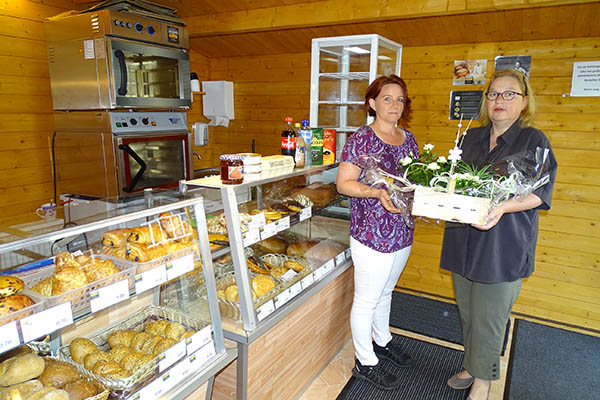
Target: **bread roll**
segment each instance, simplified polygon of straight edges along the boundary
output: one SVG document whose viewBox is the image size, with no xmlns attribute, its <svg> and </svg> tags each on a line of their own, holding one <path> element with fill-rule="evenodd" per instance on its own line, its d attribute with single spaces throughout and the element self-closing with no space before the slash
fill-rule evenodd
<svg viewBox="0 0 600 400">
<path fill-rule="evenodd" d="M 0 298 L 4 298 L 20 292 L 24 287 L 24 282 L 20 279 L 15 277 L 9 276 L 0 276 Z"/>
<path fill-rule="evenodd" d="M 131 330 L 117 330 L 110 333 L 107 340 L 110 347 L 113 348 L 120 344 L 130 348 L 133 339 L 138 332 Z"/>
<path fill-rule="evenodd" d="M 45 387 L 31 394 L 23 400 L 70 400 L 67 392 L 61 389 L 56 389 L 52 387 Z"/>
<path fill-rule="evenodd" d="M 138 352 L 132 352 L 122 359 L 121 363 L 122 367 L 131 373 L 134 373 L 137 369 L 139 365 L 139 362 L 145 354 Z"/>
<path fill-rule="evenodd" d="M 109 359 L 108 355 L 105 353 L 99 350 L 98 350 L 89 354 L 84 357 L 84 366 L 87 370 L 92 371 L 95 365 L 98 361 L 108 361 Z"/>
<path fill-rule="evenodd" d="M 285 274 L 288 270 L 289 269 L 282 266 L 275 266 L 270 269 L 270 275 L 277 279 L 278 279 Z"/>
<path fill-rule="evenodd" d="M 0 400 L 10 400 L 23 399 L 33 393 L 42 389 L 43 385 L 38 379 L 34 379 L 15 385 L 9 387 L 5 389 L 0 389 Z"/>
<path fill-rule="evenodd" d="M 0 364 L 0 386 L 6 387 L 24 382 L 31 379 L 37 378 L 44 371 L 45 365 L 43 358 L 33 354 L 25 354 L 25 355 L 14 357 L 5 361 Z"/>
<path fill-rule="evenodd" d="M 104 232 L 101 239 L 103 246 L 106 246 L 112 248 L 126 247 L 127 240 L 132 230 L 129 228 L 120 228 Z"/>
<path fill-rule="evenodd" d="M 258 242 L 254 245 L 256 246 L 265 253 L 280 253 L 285 254 L 288 244 L 288 242 L 276 236 L 274 236 L 267 239 Z"/>
<path fill-rule="evenodd" d="M 148 333 L 144 332 L 138 332 L 134 337 L 131 343 L 130 347 L 132 351 L 138 352 L 142 352 L 142 348 L 144 344 L 146 341 L 151 339 L 152 337 L 153 336 Z"/>
<path fill-rule="evenodd" d="M 164 241 L 168 239 L 167 235 L 159 223 L 153 223 L 149 225 L 132 228 L 131 233 L 128 238 L 128 242 L 132 243 L 148 245 L 159 243 Z"/>
<path fill-rule="evenodd" d="M 164 339 L 158 343 L 155 347 L 153 351 L 153 356 L 157 356 L 171 347 L 177 343 L 175 340 L 166 338 L 168 339 Z"/>
<path fill-rule="evenodd" d="M 165 333 L 166 338 L 172 339 L 178 341 L 179 341 L 180 337 L 185 333 L 186 329 L 182 324 L 175 322 L 170 322 L 168 327 L 166 328 Z"/>
<path fill-rule="evenodd" d="M 51 386 L 55 388 L 61 388 L 68 383 L 76 380 L 80 378 L 80 374 L 76 367 L 69 363 L 56 360 L 46 359 L 45 362 L 45 368 L 43 372 L 39 377 L 40 382 L 45 386 Z"/>
<path fill-rule="evenodd" d="M 106 377 L 116 378 L 117 379 L 124 378 L 129 375 L 126 371 L 120 364 L 115 361 L 111 360 L 107 361 L 101 360 L 96 363 L 92 371 L 95 374 L 99 376 Z"/>
<path fill-rule="evenodd" d="M 118 268 L 116 268 L 111 260 L 105 260 L 93 263 L 82 268 L 89 283 L 97 281 L 118 273 L 121 272 Z"/>
<path fill-rule="evenodd" d="M 52 286 L 52 295 L 54 296 L 85 286 L 88 282 L 85 273 L 77 266 L 71 265 L 67 265 L 56 269 L 55 271 Z"/>
<path fill-rule="evenodd" d="M 64 389 L 69 395 L 70 400 L 83 400 L 87 398 L 95 396 L 99 392 L 97 387 L 91 382 L 83 378 L 78 379 L 65 385 Z"/>
<path fill-rule="evenodd" d="M 155 321 L 152 321 L 146 324 L 145 331 L 146 332 L 153 335 L 157 335 L 165 337 L 165 331 L 169 324 L 169 321 L 163 320 L 159 320 Z"/>
<path fill-rule="evenodd" d="M 122 344 L 118 344 L 118 345 L 112 348 L 107 353 L 108 357 L 112 360 L 118 362 L 116 363 L 121 363 L 124 358 L 131 354 L 131 350 L 126 346 Z"/>
<path fill-rule="evenodd" d="M 71 343 L 69 348 L 72 359 L 77 363 L 82 364 L 85 356 L 93 352 L 98 350 L 97 345 L 89 339 L 85 338 L 75 338 Z"/>
<path fill-rule="evenodd" d="M 5 298 L 0 298 L 0 316 L 8 315 L 9 314 L 23 309 L 36 303 L 29 297 L 21 294 L 14 294 Z"/>
<path fill-rule="evenodd" d="M 224 290 L 226 300 L 233 302 L 239 302 L 239 299 L 238 288 L 236 284 L 233 284 L 229 286 Z"/>
<path fill-rule="evenodd" d="M 163 340 L 165 339 L 161 336 L 155 335 L 157 336 L 153 336 L 142 345 L 141 351 L 146 354 L 153 354 L 154 349 L 157 344 Z"/>
</svg>

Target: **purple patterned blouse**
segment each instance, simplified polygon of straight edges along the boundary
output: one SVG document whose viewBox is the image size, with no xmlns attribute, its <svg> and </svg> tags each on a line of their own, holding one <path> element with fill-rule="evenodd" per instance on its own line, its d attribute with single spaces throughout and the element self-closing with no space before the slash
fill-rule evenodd
<svg viewBox="0 0 600 400">
<path fill-rule="evenodd" d="M 379 252 L 388 253 L 397 251 L 411 245 L 413 240 L 413 230 L 406 226 L 401 214 L 393 214 L 387 211 L 377 198 L 351 198 L 351 212 L 350 235 L 361 243 Z M 418 158 L 419 150 L 416 140 L 411 132 L 404 130 L 406 138 L 404 144 L 396 146 L 388 144 L 379 139 L 373 130 L 367 126 L 363 126 L 348 138 L 342 153 L 342 161 L 355 163 L 359 156 L 365 154 L 376 154 L 381 158 L 380 169 L 398 176 L 398 169 L 401 165 L 401 159 L 411 154 Z M 359 181 L 363 179 L 364 170 L 359 177 Z"/>
</svg>

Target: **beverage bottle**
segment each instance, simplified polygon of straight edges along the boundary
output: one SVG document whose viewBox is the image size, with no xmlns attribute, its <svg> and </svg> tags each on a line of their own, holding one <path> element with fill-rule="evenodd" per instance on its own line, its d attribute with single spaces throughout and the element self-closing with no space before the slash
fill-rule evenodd
<svg viewBox="0 0 600 400">
<path fill-rule="evenodd" d="M 305 145 L 305 167 L 310 167 L 312 163 L 312 153 L 311 149 L 312 141 L 312 130 L 313 129 L 309 128 L 308 120 L 302 120 L 302 126 L 299 132 L 299 137 L 303 138 Z"/>
<path fill-rule="evenodd" d="M 295 160 L 296 168 L 305 168 L 306 151 L 306 147 L 305 142 L 302 136 L 298 133 L 296 144 Z M 300 132 L 300 123 L 295 123 L 294 126 L 296 131 Z"/>
<path fill-rule="evenodd" d="M 294 159 L 296 147 L 296 132 L 292 124 L 292 117 L 286 117 L 285 120 L 286 123 L 282 132 L 281 139 L 281 155 L 287 155 L 292 156 Z"/>
</svg>

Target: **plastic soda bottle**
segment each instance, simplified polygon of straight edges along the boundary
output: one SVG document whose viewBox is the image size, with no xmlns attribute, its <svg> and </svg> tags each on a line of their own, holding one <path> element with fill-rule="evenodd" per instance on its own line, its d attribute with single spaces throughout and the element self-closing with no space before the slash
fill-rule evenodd
<svg viewBox="0 0 600 400">
<path fill-rule="evenodd" d="M 292 124 L 292 117 L 286 117 L 285 120 L 286 123 L 282 132 L 281 139 L 281 155 L 288 155 L 294 157 L 296 150 L 296 141 L 297 137 L 296 132 Z"/>
<path fill-rule="evenodd" d="M 302 126 L 299 131 L 299 137 L 303 138 L 305 145 L 305 167 L 310 167 L 312 164 L 312 153 L 311 148 L 313 135 L 312 137 L 312 130 L 309 126 L 309 120 L 302 120 Z"/>
<path fill-rule="evenodd" d="M 296 142 L 296 146 L 295 159 L 296 168 L 305 168 L 306 151 L 306 147 L 305 142 L 302 135 L 298 134 Z M 300 123 L 295 123 L 294 126 L 296 131 L 300 132 Z"/>
</svg>

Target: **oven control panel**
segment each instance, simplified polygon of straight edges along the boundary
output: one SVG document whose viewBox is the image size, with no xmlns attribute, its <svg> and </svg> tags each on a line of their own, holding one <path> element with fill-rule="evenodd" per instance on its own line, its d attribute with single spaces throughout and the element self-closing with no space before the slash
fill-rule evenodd
<svg viewBox="0 0 600 400">
<path fill-rule="evenodd" d="M 110 119 L 112 132 L 116 134 L 157 132 L 187 130 L 187 125 L 186 114 L 183 112 L 110 112 Z"/>
</svg>

